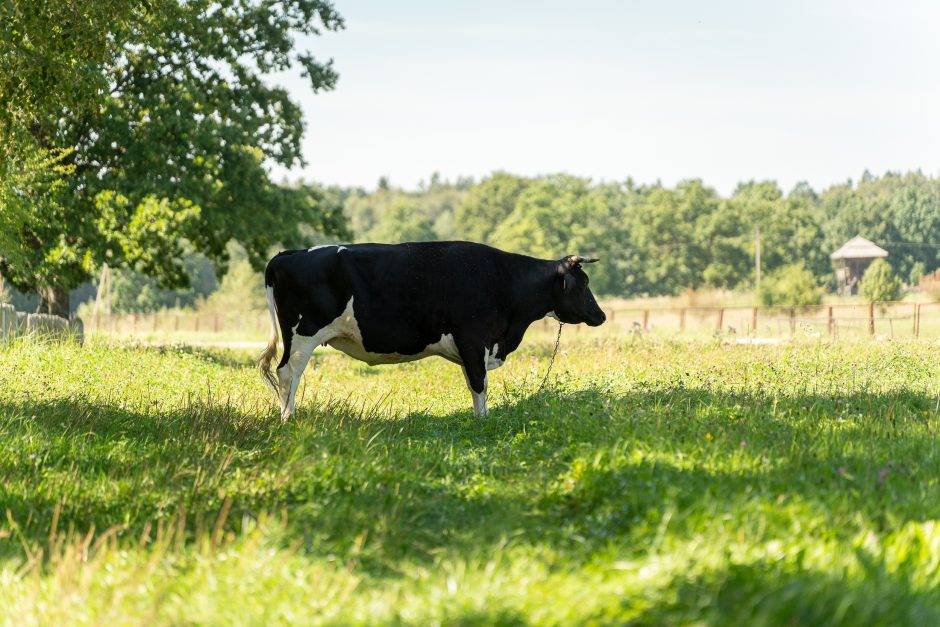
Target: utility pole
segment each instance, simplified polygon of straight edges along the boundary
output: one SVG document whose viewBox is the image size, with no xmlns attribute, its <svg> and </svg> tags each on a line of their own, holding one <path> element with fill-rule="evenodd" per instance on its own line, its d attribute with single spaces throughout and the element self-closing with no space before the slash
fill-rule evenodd
<svg viewBox="0 0 940 627">
<path fill-rule="evenodd" d="M 755 293 L 759 293 L 761 277 L 761 242 L 760 227 L 756 225 L 755 230 Z"/>
<path fill-rule="evenodd" d="M 100 277 L 92 313 L 92 325 L 97 328 L 98 311 L 103 307 L 109 316 L 111 313 L 111 284 L 110 269 L 107 264 L 103 264 Z"/>
</svg>

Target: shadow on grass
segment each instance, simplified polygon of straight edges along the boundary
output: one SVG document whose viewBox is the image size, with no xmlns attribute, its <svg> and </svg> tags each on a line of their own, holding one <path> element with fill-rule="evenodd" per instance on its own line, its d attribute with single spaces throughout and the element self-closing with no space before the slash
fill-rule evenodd
<svg viewBox="0 0 940 627">
<path fill-rule="evenodd" d="M 400 561 L 432 563 L 445 552 L 467 556 L 484 555 L 507 542 L 553 552 L 569 562 L 581 562 L 614 545 L 621 551 L 643 553 L 653 530 L 667 514 L 677 518 L 670 531 L 689 534 L 721 513 L 771 510 L 797 501 L 837 534 L 857 531 L 844 526 L 848 519 L 878 528 L 906 521 L 940 517 L 940 505 L 927 492 L 940 478 L 940 465 L 931 424 L 922 417 L 936 400 L 918 393 L 789 396 L 773 400 L 760 394 L 725 394 L 678 386 L 647 389 L 616 397 L 592 386 L 568 393 L 549 391 L 499 404 L 489 418 L 477 421 L 467 410 L 440 416 L 414 414 L 395 420 L 339 403 L 301 411 L 294 421 L 282 425 L 270 410 L 247 411 L 231 405 L 193 402 L 178 408 L 127 409 L 116 403 L 80 399 L 0 404 L 5 429 L 0 434 L 0 511 L 8 511 L 28 541 L 47 539 L 57 505 L 59 529 L 100 530 L 123 524 L 134 538 L 147 524 L 182 513 L 191 529 L 205 528 L 229 498 L 233 506 L 222 527 L 234 532 L 264 512 L 284 512 L 288 536 L 313 553 L 338 555 L 377 575 L 394 573 Z"/>
<path fill-rule="evenodd" d="M 694 576 L 680 576 L 669 583 L 664 597 L 671 601 L 651 606 L 630 624 L 640 625 L 687 624 L 714 625 L 933 625 L 940 623 L 937 594 L 917 585 L 901 573 L 888 573 L 881 564 L 870 563 L 861 572 L 835 577 L 791 563 L 756 562 L 744 564 L 735 564 Z"/>
</svg>

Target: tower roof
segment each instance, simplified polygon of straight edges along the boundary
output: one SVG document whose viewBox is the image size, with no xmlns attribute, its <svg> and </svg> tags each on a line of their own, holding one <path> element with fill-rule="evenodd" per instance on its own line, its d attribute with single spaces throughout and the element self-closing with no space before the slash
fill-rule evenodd
<svg viewBox="0 0 940 627">
<path fill-rule="evenodd" d="M 888 257 L 888 252 L 867 239 L 860 236 L 856 236 L 847 242 L 837 250 L 830 255 L 833 260 L 848 259 L 870 259 L 884 257 Z"/>
</svg>

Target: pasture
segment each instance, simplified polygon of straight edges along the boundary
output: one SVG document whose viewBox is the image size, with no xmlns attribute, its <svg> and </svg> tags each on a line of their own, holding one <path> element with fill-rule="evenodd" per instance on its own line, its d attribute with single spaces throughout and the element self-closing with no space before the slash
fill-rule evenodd
<svg viewBox="0 0 940 627">
<path fill-rule="evenodd" d="M 86 346 L 20 341 L 0 351 L 0 615 L 19 624 L 688 624 L 940 624 L 940 452 L 937 441 L 940 377 L 934 342 L 921 341 L 745 346 L 566 333 L 549 387 L 536 391 L 553 345 L 549 334 L 535 335 L 490 378 L 490 416 L 474 420 L 460 369 L 439 359 L 372 368 L 328 350 L 317 354 L 306 374 L 298 415 L 284 425 L 254 367 L 254 353 L 178 347 L 157 348 L 93 341 Z"/>
</svg>

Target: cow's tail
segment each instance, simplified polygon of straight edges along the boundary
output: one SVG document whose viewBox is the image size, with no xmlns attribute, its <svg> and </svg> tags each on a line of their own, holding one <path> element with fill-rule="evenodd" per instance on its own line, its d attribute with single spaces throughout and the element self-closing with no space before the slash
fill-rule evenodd
<svg viewBox="0 0 940 627">
<path fill-rule="evenodd" d="M 278 392 L 278 381 L 272 369 L 271 364 L 275 357 L 277 352 L 278 332 L 278 320 L 273 285 L 268 285 L 266 280 L 266 297 L 271 320 L 271 328 L 268 343 L 258 362 L 258 367 L 264 380 L 272 390 L 276 393 Z"/>
</svg>

